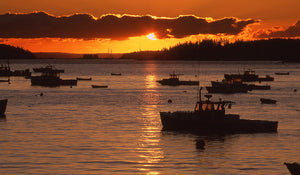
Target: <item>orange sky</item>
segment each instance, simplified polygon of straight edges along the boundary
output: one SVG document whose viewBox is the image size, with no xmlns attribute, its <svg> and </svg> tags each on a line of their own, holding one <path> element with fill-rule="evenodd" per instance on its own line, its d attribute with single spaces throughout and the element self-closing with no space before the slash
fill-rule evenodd
<svg viewBox="0 0 300 175">
<path fill-rule="evenodd" d="M 182 0 L 150 0 L 112 0 L 108 1 L 96 0 L 25 0 L 12 0 L 8 1 L 2 0 L 0 4 L 0 41 L 3 43 L 19 46 L 34 52 L 58 52 L 81 53 L 106 53 L 109 49 L 116 53 L 129 52 L 143 50 L 158 50 L 163 48 L 167 48 L 180 42 L 191 41 L 207 38 L 252 39 L 275 37 L 300 37 L 300 15 L 299 11 L 300 7 L 300 1 L 294 0 L 277 1 L 265 0 L 261 1 L 255 0 L 184 0 L 184 4 Z M 31 14 L 34 12 L 44 12 L 31 15 L 35 20 L 22 22 L 20 14 Z M 152 40 L 146 36 L 151 33 L 156 34 L 157 40 Z M 51 28 L 54 21 L 60 21 L 55 23 L 57 28 Z M 115 14 L 108 18 L 102 18 L 108 14 Z M 74 17 L 74 14 L 86 14 L 84 15 L 78 15 Z M 182 19 L 182 15 L 189 16 Z M 49 22 L 46 19 L 52 18 Z M 93 29 L 85 28 L 87 26 Z M 9 13 L 11 15 L 3 15 Z M 36 28 L 29 28 L 33 26 Z"/>
</svg>

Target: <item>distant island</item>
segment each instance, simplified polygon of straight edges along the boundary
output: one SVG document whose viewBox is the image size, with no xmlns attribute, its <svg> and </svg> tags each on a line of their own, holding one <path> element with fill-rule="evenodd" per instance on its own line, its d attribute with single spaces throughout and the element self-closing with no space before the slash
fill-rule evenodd
<svg viewBox="0 0 300 175">
<path fill-rule="evenodd" d="M 125 59 L 133 59 L 146 60 L 150 59 L 159 60 L 196 60 L 207 61 L 214 60 L 237 61 L 274 60 L 300 62 L 300 39 L 271 39 L 267 40 L 243 41 L 237 41 L 233 43 L 229 43 L 227 40 L 222 42 L 213 40 L 205 40 L 192 43 L 192 42 L 185 43 L 177 45 L 168 49 L 164 49 L 160 51 L 142 51 L 125 54 L 120 58 Z"/>
<path fill-rule="evenodd" d="M 16 47 L 4 44 L 0 44 L 0 59 L 34 59 L 36 58 L 34 54 L 27 50 L 25 50 L 19 47 Z"/>
</svg>

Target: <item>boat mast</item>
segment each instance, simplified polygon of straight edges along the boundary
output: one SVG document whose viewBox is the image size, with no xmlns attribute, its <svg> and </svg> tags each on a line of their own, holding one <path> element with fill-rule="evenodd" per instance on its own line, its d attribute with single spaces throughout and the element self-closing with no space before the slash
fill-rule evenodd
<svg viewBox="0 0 300 175">
<path fill-rule="evenodd" d="M 199 102 L 203 101 L 202 100 L 201 98 L 202 94 L 201 96 L 202 87 L 199 88 L 199 94 L 198 92 L 199 97 L 197 98 L 199 98 Z"/>
</svg>

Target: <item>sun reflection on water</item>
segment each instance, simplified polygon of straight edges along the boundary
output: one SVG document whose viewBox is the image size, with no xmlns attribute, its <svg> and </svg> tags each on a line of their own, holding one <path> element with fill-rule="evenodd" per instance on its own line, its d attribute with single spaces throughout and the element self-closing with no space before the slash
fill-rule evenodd
<svg viewBox="0 0 300 175">
<path fill-rule="evenodd" d="M 160 126 L 159 115 L 157 111 L 156 112 L 157 106 L 155 105 L 146 105 L 148 106 L 144 106 L 143 113 L 142 112 L 143 121 L 142 132 L 138 141 L 139 144 L 137 149 L 139 156 L 142 159 L 138 162 L 142 166 L 139 170 L 144 172 L 147 174 L 158 174 L 160 173 L 156 170 L 159 165 L 160 167 L 159 163 L 164 157 L 164 153 L 161 148 L 160 141 L 160 137 L 161 135 L 160 131 L 161 127 Z"/>
<path fill-rule="evenodd" d="M 146 89 L 142 95 L 143 101 L 147 104 L 142 104 L 140 107 L 142 112 L 141 115 L 142 124 L 141 128 L 142 132 L 138 140 L 138 145 L 137 149 L 138 155 L 140 159 L 139 163 L 140 167 L 137 169 L 148 175 L 155 175 L 161 173 L 157 169 L 161 166 L 159 162 L 164 158 L 164 152 L 162 151 L 160 139 L 161 139 L 161 127 L 159 114 L 157 106 L 158 102 L 159 104 L 159 99 L 160 95 L 156 88 L 157 88 L 156 76 L 151 74 L 145 75 L 145 85 Z M 155 67 L 151 66 L 145 71 L 149 72 L 153 72 L 155 69 Z"/>
<path fill-rule="evenodd" d="M 156 76 L 154 75 L 147 75 L 145 79 L 146 83 L 146 89 L 156 88 L 157 86 L 156 80 Z"/>
</svg>

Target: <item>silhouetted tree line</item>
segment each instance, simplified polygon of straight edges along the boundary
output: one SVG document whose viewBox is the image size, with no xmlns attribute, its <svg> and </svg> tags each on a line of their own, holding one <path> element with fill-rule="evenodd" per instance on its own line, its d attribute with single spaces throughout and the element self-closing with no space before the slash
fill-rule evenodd
<svg viewBox="0 0 300 175">
<path fill-rule="evenodd" d="M 33 53 L 27 50 L 25 50 L 19 47 L 9 46 L 11 45 L 0 44 L 0 59 L 32 59 L 36 58 Z"/>
<path fill-rule="evenodd" d="M 97 54 L 84 54 L 83 57 L 83 59 L 98 59 L 99 58 Z"/>
<path fill-rule="evenodd" d="M 127 59 L 161 59 L 184 60 L 249 60 L 271 60 L 294 61 L 300 61 L 300 39 L 270 39 L 268 40 L 242 41 L 237 41 L 233 43 L 226 41 L 205 40 L 196 42 L 190 42 L 177 45 L 168 49 L 164 49 L 160 51 L 144 51 L 124 54 L 122 58 Z"/>
</svg>

